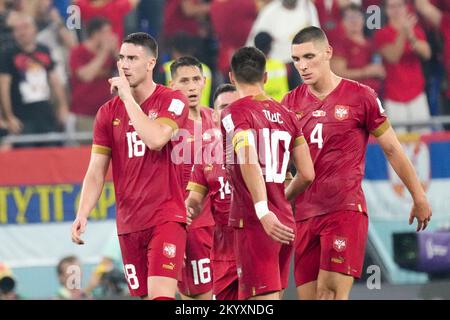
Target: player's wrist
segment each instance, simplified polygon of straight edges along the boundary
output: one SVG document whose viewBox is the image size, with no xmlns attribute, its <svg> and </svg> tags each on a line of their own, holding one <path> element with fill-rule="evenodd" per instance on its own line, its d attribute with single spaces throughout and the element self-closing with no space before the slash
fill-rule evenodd
<svg viewBox="0 0 450 320">
<path fill-rule="evenodd" d="M 267 201 L 260 201 L 254 204 L 256 215 L 257 215 L 259 220 L 260 220 L 266 215 L 269 213 L 269 210 Z"/>
</svg>

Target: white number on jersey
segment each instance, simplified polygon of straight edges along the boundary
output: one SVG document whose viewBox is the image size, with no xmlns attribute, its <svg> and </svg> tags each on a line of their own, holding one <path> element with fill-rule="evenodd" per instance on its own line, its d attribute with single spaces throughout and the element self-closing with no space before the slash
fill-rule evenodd
<svg viewBox="0 0 450 320">
<path fill-rule="evenodd" d="M 321 149 L 323 146 L 323 138 L 322 134 L 323 124 L 321 123 L 317 123 L 310 135 L 310 143 L 316 143 L 318 144 L 318 148 Z"/>
<path fill-rule="evenodd" d="M 210 262 L 210 258 L 204 258 L 197 261 L 196 260 L 192 260 L 191 262 L 193 270 L 194 282 L 195 285 L 199 285 L 200 283 L 205 284 L 211 282 L 211 271 L 209 266 Z"/>
<path fill-rule="evenodd" d="M 139 139 L 139 138 L 136 131 L 132 132 L 127 132 L 126 137 L 127 135 L 128 151 L 128 156 L 129 158 L 136 157 L 140 157 L 144 155 L 146 147 L 143 141 Z"/>
<path fill-rule="evenodd" d="M 220 183 L 220 187 L 221 186 L 219 190 L 220 194 L 220 199 L 225 199 L 225 195 L 227 194 L 231 194 L 230 186 L 227 180 L 224 184 L 224 177 L 221 176 L 217 178 Z"/>
<path fill-rule="evenodd" d="M 286 131 L 274 131 L 270 134 L 270 129 L 264 127 L 263 133 L 265 148 L 265 176 L 266 182 L 284 183 L 285 179 L 286 172 L 290 157 L 289 145 L 292 138 L 290 134 Z M 279 147 L 280 143 L 284 143 L 284 151 L 282 163 L 280 172 L 278 172 L 279 152 Z"/>
<path fill-rule="evenodd" d="M 139 282 L 136 273 L 135 266 L 132 264 L 127 264 L 125 265 L 124 266 L 124 272 L 127 280 L 131 289 L 135 290 L 139 288 Z"/>
</svg>

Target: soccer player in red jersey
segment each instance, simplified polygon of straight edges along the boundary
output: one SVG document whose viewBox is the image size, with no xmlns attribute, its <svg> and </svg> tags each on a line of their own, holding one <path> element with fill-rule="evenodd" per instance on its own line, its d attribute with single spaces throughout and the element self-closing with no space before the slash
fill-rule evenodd
<svg viewBox="0 0 450 320">
<path fill-rule="evenodd" d="M 213 285 L 212 289 L 213 299 L 220 300 L 238 300 L 238 281 L 236 264 L 234 250 L 234 229 L 228 225 L 231 196 L 231 190 L 228 182 L 222 156 L 215 162 L 216 157 L 210 156 L 211 161 L 201 164 L 195 164 L 187 188 L 189 195 L 185 202 L 188 212 L 188 222 L 190 213 L 192 213 L 192 218 L 197 216 L 202 211 L 204 199 L 209 196 L 211 203 L 211 209 L 215 221 L 214 238 L 211 254 L 211 262 Z M 234 86 L 230 84 L 222 84 L 216 90 L 214 94 L 214 110 L 218 128 L 220 125 L 220 112 L 229 104 L 238 99 L 238 95 Z M 213 150 L 222 153 L 222 145 L 221 139 L 215 141 Z"/>
<path fill-rule="evenodd" d="M 214 123 L 212 117 L 213 109 L 200 106 L 200 101 L 205 83 L 205 78 L 203 74 L 202 65 L 195 57 L 185 56 L 174 61 L 170 66 L 171 75 L 172 79 L 170 83 L 171 88 L 181 91 L 189 101 L 189 114 L 184 126 L 173 139 L 177 144 L 174 150 L 179 169 L 182 174 L 182 182 L 181 186 L 185 191 L 189 180 L 194 163 L 203 163 L 201 150 L 204 142 L 212 139 Z M 209 197 L 206 198 L 208 205 L 204 206 L 204 210 L 196 220 L 187 227 L 186 257 L 182 272 L 182 278 L 178 285 L 179 291 L 183 299 L 211 299 L 212 293 L 212 279 L 210 269 L 210 256 L 213 243 L 214 221 L 212 217 Z M 185 197 L 189 196 L 186 191 Z"/>
<path fill-rule="evenodd" d="M 288 187 L 286 194 L 288 199 L 295 199 L 295 210 L 297 233 L 294 258 L 295 262 L 295 277 L 299 299 L 348 299 L 354 278 L 360 277 L 363 264 L 368 227 L 367 209 L 361 185 L 364 174 L 364 161 L 369 133 L 376 137 L 389 161 L 412 195 L 414 203 L 409 220 L 410 225 L 416 217 L 418 221 L 417 231 L 425 229 L 431 218 L 431 211 L 425 193 L 386 116 L 380 101 L 372 89 L 357 82 L 338 77 L 330 69 L 332 50 L 324 33 L 320 28 L 309 27 L 300 31 L 294 38 L 292 44 L 292 56 L 295 66 L 304 82 L 285 96 L 283 103 L 296 113 L 310 148 L 316 175 L 314 182 L 307 190 L 296 198 Z"/>
<path fill-rule="evenodd" d="M 112 90 L 119 94 L 107 102 L 99 109 L 95 120 L 92 153 L 88 169 L 82 187 L 78 212 L 72 227 L 72 240 L 79 245 L 84 243 L 80 236 L 85 230 L 89 214 L 95 206 L 101 193 L 110 161 L 111 161 L 116 195 L 117 217 L 117 226 L 125 273 L 131 295 L 158 300 L 171 300 L 175 298 L 177 287 L 177 280 L 181 278 L 181 274 L 186 242 L 186 210 L 184 204 L 183 189 L 176 187 L 182 184 L 175 165 L 171 160 L 172 145 L 171 138 L 176 130 L 184 125 L 188 114 L 187 100 L 182 93 L 154 83 L 152 74 L 157 58 L 157 42 L 146 33 L 134 33 L 126 37 L 121 46 L 118 64 L 119 76 L 109 80 Z"/>
<path fill-rule="evenodd" d="M 263 88 L 268 75 L 265 71 L 265 56 L 261 51 L 253 47 L 245 47 L 236 51 L 232 58 L 230 77 L 232 83 L 236 86 L 240 99 L 229 105 L 221 114 L 222 132 L 225 142 L 227 176 L 232 188 L 232 200 L 230 212 L 230 225 L 235 227 L 236 259 L 239 281 L 239 299 L 279 299 L 281 291 L 287 287 L 292 246 L 295 235 L 295 222 L 290 203 L 286 200 L 284 186 L 287 168 L 291 158 L 291 152 L 298 172 L 290 185 L 294 193 L 303 191 L 314 178 L 313 164 L 301 130 L 297 125 L 295 114 L 265 94 Z"/>
</svg>

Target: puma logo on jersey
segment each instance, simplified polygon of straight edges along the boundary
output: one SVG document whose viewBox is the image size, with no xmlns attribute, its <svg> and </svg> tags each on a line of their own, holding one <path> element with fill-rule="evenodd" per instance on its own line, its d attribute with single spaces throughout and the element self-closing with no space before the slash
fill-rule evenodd
<svg viewBox="0 0 450 320">
<path fill-rule="evenodd" d="M 316 110 L 312 112 L 312 116 L 315 117 L 322 117 L 326 116 L 326 112 L 322 110 Z"/>
<path fill-rule="evenodd" d="M 282 124 L 284 123 L 282 119 L 281 118 L 281 114 L 279 112 L 273 113 L 267 110 L 263 110 L 263 112 L 266 118 L 271 122 Z"/>
<path fill-rule="evenodd" d="M 172 263 L 166 264 L 164 264 L 163 263 L 162 268 L 170 270 L 174 270 L 175 268 L 175 264 L 171 262 Z"/>
<path fill-rule="evenodd" d="M 112 126 L 116 126 L 120 125 L 120 119 L 116 118 L 115 118 L 112 123 L 114 125 Z"/>
</svg>

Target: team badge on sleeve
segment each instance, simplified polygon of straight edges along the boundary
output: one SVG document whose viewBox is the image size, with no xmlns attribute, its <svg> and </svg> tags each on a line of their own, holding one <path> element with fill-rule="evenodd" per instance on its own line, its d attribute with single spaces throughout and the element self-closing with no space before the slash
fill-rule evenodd
<svg viewBox="0 0 450 320">
<path fill-rule="evenodd" d="M 233 121 L 231 117 L 231 114 L 229 114 L 222 119 L 222 123 L 227 133 L 230 133 L 235 127 Z"/>
<path fill-rule="evenodd" d="M 181 100 L 177 99 L 172 99 L 171 103 L 168 109 L 169 112 L 172 112 L 177 115 L 181 115 L 185 106 L 185 105 Z"/>
<path fill-rule="evenodd" d="M 341 121 L 347 119 L 349 116 L 349 108 L 348 106 L 340 105 L 336 105 L 335 108 L 335 117 L 336 119 Z"/>
<path fill-rule="evenodd" d="M 163 254 L 168 258 L 174 258 L 176 255 L 176 245 L 169 243 L 164 243 L 163 248 Z"/>
</svg>

